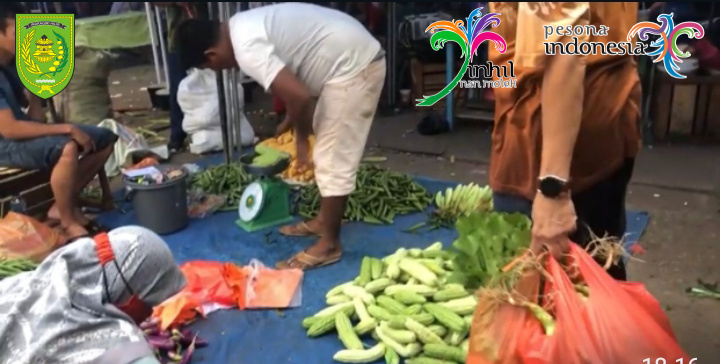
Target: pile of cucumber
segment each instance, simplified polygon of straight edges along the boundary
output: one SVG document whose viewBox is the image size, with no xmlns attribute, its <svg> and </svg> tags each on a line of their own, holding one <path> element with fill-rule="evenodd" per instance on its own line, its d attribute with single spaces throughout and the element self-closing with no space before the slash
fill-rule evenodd
<svg viewBox="0 0 720 364">
<path fill-rule="evenodd" d="M 437 242 L 424 249 L 400 249 L 393 254 L 382 259 L 367 257 L 363 259 L 359 275 L 355 280 L 344 283 L 331 289 L 326 296 L 328 307 L 302 321 L 309 337 L 319 337 L 335 330 L 345 348 L 334 355 L 334 361 L 345 363 L 372 363 L 384 358 L 387 364 L 399 364 L 402 357 L 407 364 L 442 364 L 465 363 L 468 347 L 468 336 L 473 314 L 478 302 L 474 294 L 461 285 L 445 282 L 453 270 L 451 253 L 442 249 L 442 244 Z M 360 338 L 373 338 L 374 344 L 363 342 Z"/>
</svg>

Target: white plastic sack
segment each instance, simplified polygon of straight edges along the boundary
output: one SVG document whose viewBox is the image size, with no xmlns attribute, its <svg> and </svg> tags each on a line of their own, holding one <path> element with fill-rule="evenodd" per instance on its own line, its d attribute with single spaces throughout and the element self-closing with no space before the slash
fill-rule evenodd
<svg viewBox="0 0 720 364">
<path fill-rule="evenodd" d="M 189 148 L 190 152 L 194 154 L 200 154 L 223 150 L 222 132 L 220 127 L 207 128 L 209 129 L 200 130 L 190 134 L 190 140 L 191 142 Z"/>
<path fill-rule="evenodd" d="M 164 145 L 154 148 L 150 148 L 144 137 L 128 127 L 119 123 L 112 119 L 104 119 L 98 126 L 112 131 L 119 137 L 114 146 L 113 153 L 105 164 L 105 171 L 108 176 L 114 176 L 118 174 L 128 158 L 133 152 L 140 151 L 150 151 L 164 159 L 168 158 L 169 154 L 166 146 Z"/>
<path fill-rule="evenodd" d="M 177 101 L 184 114 L 183 123 L 183 127 L 184 131 L 190 134 L 196 131 L 208 128 L 216 127 L 220 127 L 219 109 L 217 99 L 217 90 L 216 75 L 214 71 L 210 70 L 206 70 L 192 69 L 186 77 L 180 82 L 177 94 Z"/>
<path fill-rule="evenodd" d="M 216 72 L 210 70 L 192 69 L 186 77 L 180 83 L 177 95 L 178 103 L 184 114 L 183 128 L 186 133 L 190 134 L 192 143 L 190 147 L 192 153 L 203 153 L 222 149 L 222 136 L 220 130 L 221 125 L 218 100 Z M 248 146 L 253 145 L 255 137 L 254 130 L 242 111 L 244 104 L 244 96 L 242 84 L 238 82 L 238 88 L 241 108 L 240 129 L 242 146 Z M 194 136 L 197 132 L 202 132 L 198 137 Z"/>
</svg>

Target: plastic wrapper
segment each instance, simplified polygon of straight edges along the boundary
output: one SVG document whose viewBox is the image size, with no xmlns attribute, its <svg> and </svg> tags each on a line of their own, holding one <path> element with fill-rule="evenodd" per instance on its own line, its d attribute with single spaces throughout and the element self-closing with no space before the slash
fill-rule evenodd
<svg viewBox="0 0 720 364">
<path fill-rule="evenodd" d="M 63 244 L 64 240 L 56 231 L 44 224 L 28 216 L 10 211 L 5 217 L 0 220 L 0 257 L 12 259 L 21 258 L 26 258 L 38 263 Z"/>
<path fill-rule="evenodd" d="M 588 253 L 572 243 L 566 267 L 572 267 L 572 281 L 564 267 L 553 258 L 548 258 L 544 268 L 546 277 L 541 302 L 538 298 L 540 271 L 531 271 L 520 278 L 511 294 L 514 299 L 498 299 L 498 293 L 486 288 L 479 293 L 480 300 L 473 322 L 467 364 L 587 364 L 602 363 L 625 364 L 643 363 L 645 359 L 665 358 L 669 362 L 681 361 L 687 364 L 691 359 L 678 344 L 666 316 L 658 303 L 642 284 L 616 281 L 603 270 Z M 544 326 L 529 308 L 533 304 L 542 305 L 554 320 L 547 320 L 554 326 Z M 581 292 L 580 287 L 587 287 L 587 295 Z"/>
</svg>

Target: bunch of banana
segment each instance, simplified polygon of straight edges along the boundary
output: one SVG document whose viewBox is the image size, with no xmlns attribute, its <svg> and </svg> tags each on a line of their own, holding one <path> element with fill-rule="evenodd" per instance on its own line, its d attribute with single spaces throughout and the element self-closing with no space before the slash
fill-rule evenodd
<svg viewBox="0 0 720 364">
<path fill-rule="evenodd" d="M 477 211 L 488 211 L 492 209 L 492 192 L 488 186 L 481 187 L 474 183 L 466 185 L 459 185 L 454 188 L 448 188 L 444 191 L 438 192 L 435 196 L 435 201 L 437 208 L 431 217 L 430 224 L 435 227 L 452 227 L 459 217 L 466 216 Z"/>
<path fill-rule="evenodd" d="M 16 275 L 23 272 L 30 271 L 34 270 L 38 265 L 31 260 L 22 258 L 11 259 L 13 258 L 0 258 L 0 280 L 12 276 Z"/>
<path fill-rule="evenodd" d="M 283 134 L 282 134 L 275 138 L 270 138 L 259 144 L 281 151 L 291 156 L 290 166 L 282 173 L 282 177 L 287 180 L 301 182 L 310 182 L 314 181 L 314 174 L 312 170 L 301 173 L 297 171 L 296 145 L 293 132 L 290 130 Z M 315 141 L 315 137 L 311 134 L 309 141 L 311 149 L 311 154 Z"/>
</svg>

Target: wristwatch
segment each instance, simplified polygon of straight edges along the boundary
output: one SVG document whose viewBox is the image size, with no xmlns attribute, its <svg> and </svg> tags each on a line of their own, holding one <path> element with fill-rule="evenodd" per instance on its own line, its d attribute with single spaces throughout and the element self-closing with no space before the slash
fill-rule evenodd
<svg viewBox="0 0 720 364">
<path fill-rule="evenodd" d="M 559 177 L 550 175 L 548 176 L 540 177 L 538 180 L 538 191 L 544 196 L 550 198 L 556 198 L 569 191 L 569 185 L 568 181 Z"/>
</svg>

